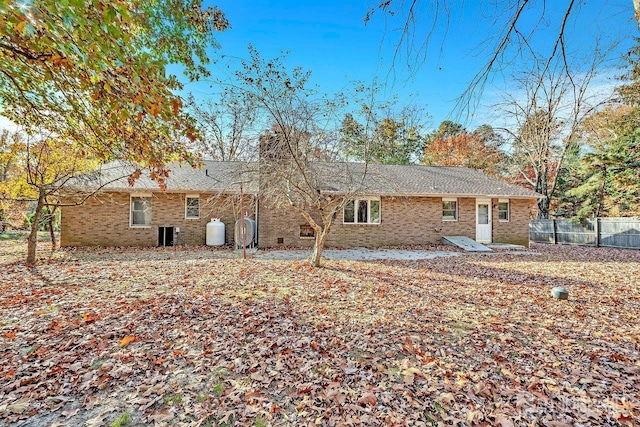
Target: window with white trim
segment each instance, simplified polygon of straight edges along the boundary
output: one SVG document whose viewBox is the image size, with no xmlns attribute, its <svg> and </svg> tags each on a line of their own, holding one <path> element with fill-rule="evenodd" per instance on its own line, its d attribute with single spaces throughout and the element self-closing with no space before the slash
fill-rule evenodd
<svg viewBox="0 0 640 427">
<path fill-rule="evenodd" d="M 510 217 L 510 204 L 508 199 L 499 199 L 498 206 L 498 217 L 499 221 L 504 222 L 508 222 Z"/>
<path fill-rule="evenodd" d="M 458 217 L 458 202 L 457 198 L 442 198 L 442 221 L 457 221 Z"/>
<path fill-rule="evenodd" d="M 200 219 L 200 212 L 199 195 L 187 195 L 185 202 L 185 219 Z"/>
<path fill-rule="evenodd" d="M 130 202 L 130 227 L 148 227 L 151 225 L 152 199 L 150 195 L 131 195 Z"/>
<path fill-rule="evenodd" d="M 343 209 L 343 223 L 348 224 L 379 224 L 381 216 L 381 204 L 379 198 L 364 198 L 360 199 L 348 200 Z"/>
</svg>

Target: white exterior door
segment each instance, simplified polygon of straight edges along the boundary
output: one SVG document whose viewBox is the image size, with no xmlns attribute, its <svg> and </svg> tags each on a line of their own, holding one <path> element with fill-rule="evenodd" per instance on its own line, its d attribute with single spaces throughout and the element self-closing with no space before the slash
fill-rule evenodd
<svg viewBox="0 0 640 427">
<path fill-rule="evenodd" d="M 476 199 L 476 242 L 488 243 L 492 242 L 492 229 L 491 206 L 491 199 Z"/>
</svg>

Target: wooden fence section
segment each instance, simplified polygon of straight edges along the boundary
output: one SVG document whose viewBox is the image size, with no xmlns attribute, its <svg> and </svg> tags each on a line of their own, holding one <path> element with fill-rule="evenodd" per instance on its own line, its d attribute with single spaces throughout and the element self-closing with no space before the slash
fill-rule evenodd
<svg viewBox="0 0 640 427">
<path fill-rule="evenodd" d="M 640 249 L 640 218 L 598 218 L 579 223 L 563 219 L 531 220 L 529 226 L 530 241 L 544 243 L 565 244 Z"/>
</svg>

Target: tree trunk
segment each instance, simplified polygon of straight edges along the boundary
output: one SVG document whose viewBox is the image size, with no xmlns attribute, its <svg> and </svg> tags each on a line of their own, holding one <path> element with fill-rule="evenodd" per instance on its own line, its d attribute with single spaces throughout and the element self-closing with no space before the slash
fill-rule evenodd
<svg viewBox="0 0 640 427">
<path fill-rule="evenodd" d="M 51 242 L 51 251 L 55 251 L 57 247 L 57 243 L 55 235 L 54 227 L 53 223 L 54 219 L 54 214 L 52 213 L 49 217 L 48 222 L 48 226 L 50 234 Z"/>
<path fill-rule="evenodd" d="M 322 254 L 328 233 L 328 228 L 329 227 L 325 226 L 320 234 L 316 232 L 316 236 L 315 240 L 314 247 L 310 262 L 313 267 L 321 267 L 321 260 Z"/>
<path fill-rule="evenodd" d="M 539 200 L 537 206 L 538 204 L 538 219 L 548 219 L 549 217 L 549 211 L 550 201 L 549 197 L 545 197 L 545 198 Z"/>
<path fill-rule="evenodd" d="M 599 190 L 598 195 L 596 207 L 594 214 L 594 218 L 596 219 L 601 216 L 601 214 L 604 210 L 604 201 L 606 193 L 607 177 L 607 171 L 606 167 L 603 167 L 601 173 L 602 171 L 602 184 Z"/>
<path fill-rule="evenodd" d="M 32 222 L 30 232 L 28 239 L 27 255 L 26 262 L 28 266 L 35 266 L 36 258 L 37 240 L 37 236 L 39 225 L 40 218 L 44 205 L 45 194 L 44 189 L 40 189 L 37 203 Z"/>
<path fill-rule="evenodd" d="M 538 219 L 549 219 L 550 196 L 548 193 L 548 168 L 546 160 L 541 166 L 540 164 L 540 169 L 536 183 L 535 191 L 544 196 L 544 198 L 539 200 L 537 204 L 538 208 Z"/>
</svg>

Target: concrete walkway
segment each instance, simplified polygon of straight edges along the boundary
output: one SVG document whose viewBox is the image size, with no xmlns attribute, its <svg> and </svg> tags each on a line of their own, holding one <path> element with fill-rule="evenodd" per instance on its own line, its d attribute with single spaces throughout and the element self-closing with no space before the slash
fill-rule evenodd
<svg viewBox="0 0 640 427">
<path fill-rule="evenodd" d="M 353 260 L 357 261 L 382 260 L 421 260 L 447 256 L 460 256 L 461 252 L 445 251 L 413 250 L 387 249 L 378 249 L 374 250 L 363 248 L 353 248 L 351 249 L 328 249 L 323 251 L 323 257 L 328 259 L 337 260 Z M 311 254 L 311 250 L 285 250 L 263 251 L 258 250 L 254 253 L 254 257 L 260 259 L 289 260 L 300 260 L 309 258 Z"/>
</svg>

